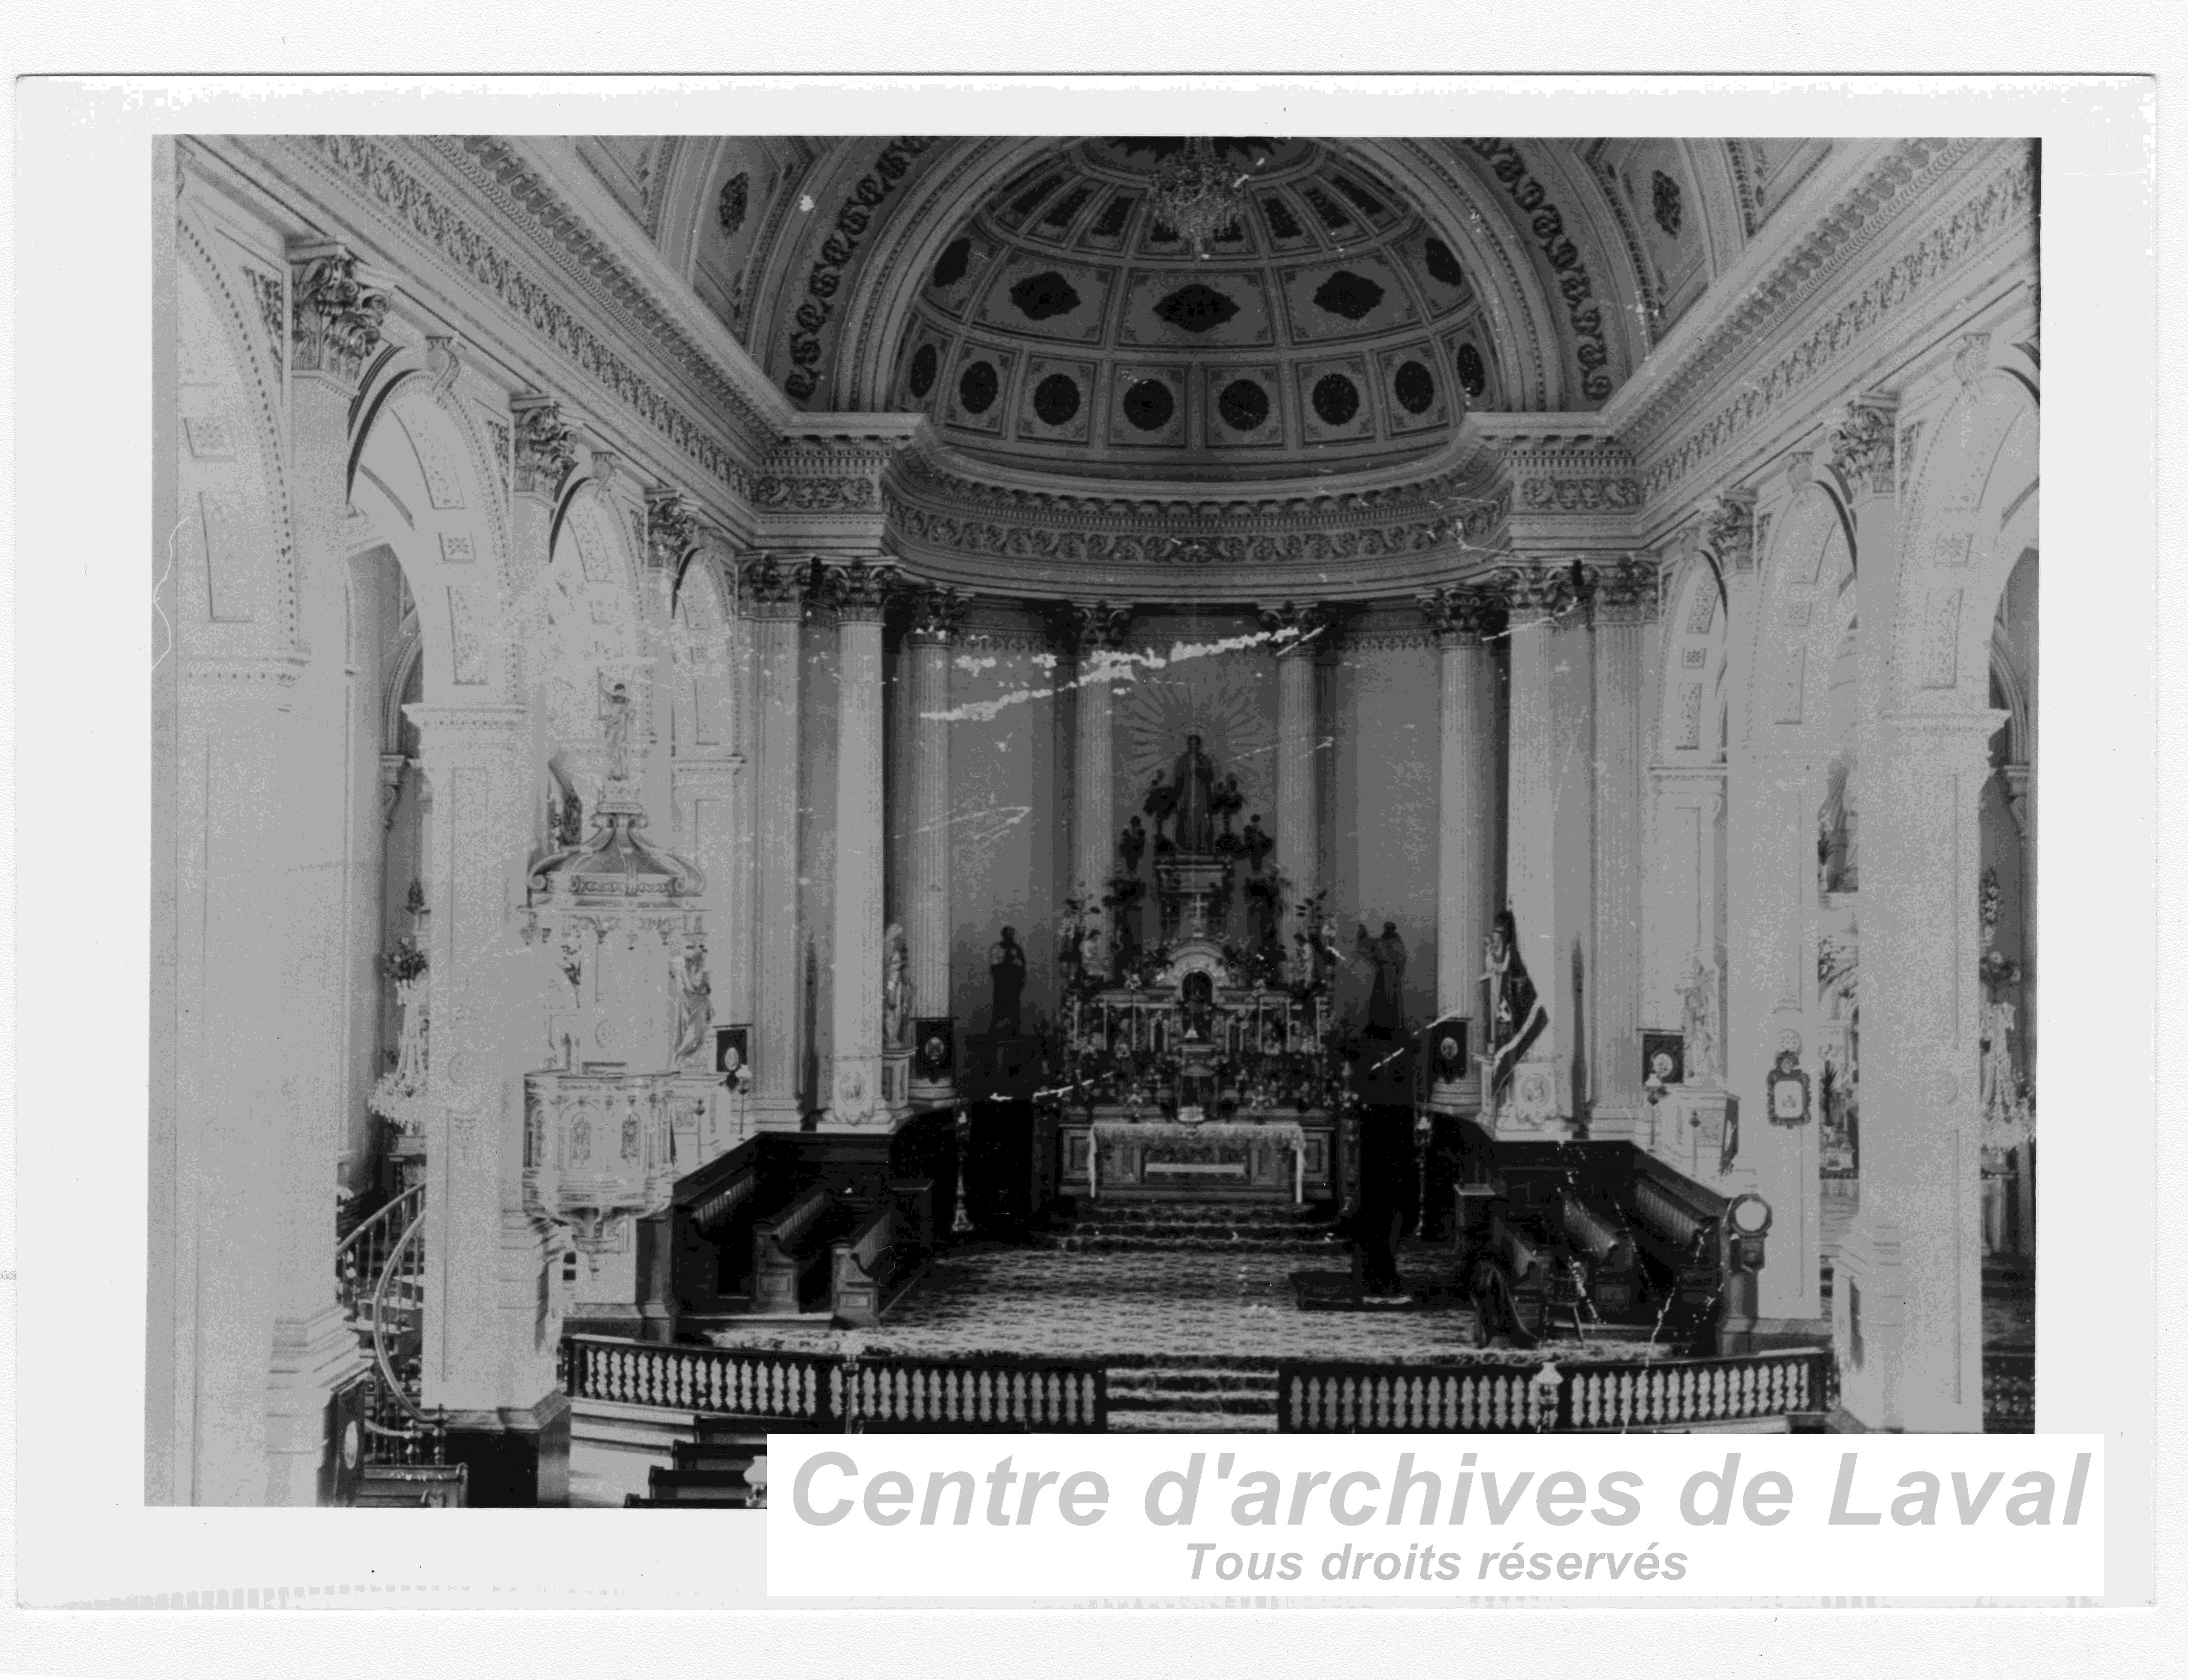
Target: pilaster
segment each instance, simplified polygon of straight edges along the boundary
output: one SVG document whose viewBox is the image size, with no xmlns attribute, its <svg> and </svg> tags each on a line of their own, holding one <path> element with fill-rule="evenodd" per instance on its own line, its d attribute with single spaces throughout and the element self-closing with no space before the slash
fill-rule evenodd
<svg viewBox="0 0 2188 1680">
<path fill-rule="evenodd" d="M 1305 902 L 1320 890 L 1321 776 L 1317 754 L 1324 735 L 1317 702 L 1317 658 L 1334 634 L 1334 614 L 1326 605 L 1285 603 L 1260 609 L 1262 629 L 1287 636 L 1275 646 L 1277 700 L 1274 854 L 1275 866 L 1290 881 L 1294 902 Z"/>
<path fill-rule="evenodd" d="M 745 561 L 741 573 L 741 603 L 752 628 L 757 686 L 754 806 L 756 835 L 753 928 L 753 1116 L 763 1128 L 795 1130 L 801 1122 L 804 1105 L 798 1075 L 804 1051 L 800 1026 L 801 857 L 798 840 L 800 687 L 804 616 L 815 583 L 811 562 L 764 554 Z"/>
<path fill-rule="evenodd" d="M 1103 601 L 1073 602 L 1070 612 L 1071 638 L 1075 655 L 1072 894 L 1085 904 L 1086 921 L 1102 925 L 1104 949 L 1107 943 L 1106 917 L 1100 906 L 1112 871 L 1117 839 L 1114 810 L 1112 687 L 1121 645 L 1130 629 L 1132 608 Z"/>
<path fill-rule="evenodd" d="M 948 1057 L 938 1068 L 925 1050 L 933 1027 L 921 1029 L 914 1064 L 913 1094 L 924 1101 L 945 1101 L 955 1091 L 955 1024 L 950 1023 L 952 910 L 950 651 L 968 606 L 965 597 L 949 589 L 923 588 L 915 595 L 906 651 L 911 669 L 909 882 L 905 908 L 913 1020 L 942 1023 Z"/>
</svg>

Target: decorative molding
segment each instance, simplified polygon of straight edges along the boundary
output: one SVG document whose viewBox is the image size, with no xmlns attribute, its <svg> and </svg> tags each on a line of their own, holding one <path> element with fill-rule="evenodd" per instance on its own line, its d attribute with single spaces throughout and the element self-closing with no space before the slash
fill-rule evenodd
<svg viewBox="0 0 2188 1680">
<path fill-rule="evenodd" d="M 299 143 L 324 166 L 358 189 L 425 245 L 550 344 L 710 477 L 741 495 L 747 493 L 751 476 L 714 437 L 543 284 L 379 141 L 356 136 L 307 136 Z M 446 145 L 452 163 L 468 163 L 498 209 L 567 261 L 570 281 L 598 297 L 598 287 L 612 280 L 620 285 L 612 299 L 634 328 L 634 336 L 659 343 L 666 358 L 691 375 L 727 413 L 748 418 L 763 437 L 774 428 L 746 395 L 713 366 L 711 357 L 660 311 L 573 214 L 565 213 L 552 235 L 541 226 L 538 206 L 551 201 L 545 188 L 505 143 L 491 139 L 422 141 L 427 146 Z M 572 252 L 569 240 L 578 240 L 584 253 Z"/>
<path fill-rule="evenodd" d="M 1867 395 L 1855 399 L 1826 423 L 1825 459 L 1854 498 L 1893 495 L 1895 488 L 1894 454 L 1896 400 Z"/>
<path fill-rule="evenodd" d="M 1969 257 L 2015 228 L 2031 224 L 2036 180 L 2033 161 L 2025 151 L 2011 166 L 1993 174 L 1864 286 L 1794 342 L 1782 345 L 1767 364 L 1741 374 L 1734 395 L 1649 461 L 1642 476 L 1651 499 L 1663 495 L 1744 437 L 1886 322 L 1896 320 Z M 1963 159 L 1978 142 L 1909 142 L 1869 178 L 1878 187 L 1849 194 L 1755 290 L 1754 297 L 1716 327 L 1703 347 L 1655 386 L 1644 405 L 1626 421 L 1627 434 L 1638 442 L 1667 426 L 1708 378 L 1738 352 L 1764 341 L 1772 320 L 1838 272 L 1892 221 L 1881 199 L 1895 207 L 1920 201 L 1920 194 L 1903 191 Z"/>
<path fill-rule="evenodd" d="M 298 248 L 291 256 L 291 340 L 296 371 L 327 373 L 354 386 L 365 364 L 381 341 L 381 329 L 392 299 L 386 289 L 359 276 L 359 258 L 340 245 L 321 244 Z"/>
<path fill-rule="evenodd" d="M 1519 482 L 1517 502 L 1520 510 L 1579 513 L 1628 511 L 1639 508 L 1643 499 L 1639 480 L 1630 477 L 1604 478 L 1558 478 L 1531 477 Z"/>
<path fill-rule="evenodd" d="M 1960 335 L 1953 364 L 1955 375 L 1963 390 L 1972 392 L 1991 365 L 1990 345 L 1991 336 L 1988 332 L 1977 331 Z"/>
<path fill-rule="evenodd" d="M 276 381 L 282 377 L 289 335 L 285 286 L 281 279 L 246 264 L 240 266 L 255 296 L 266 334 Z"/>
<path fill-rule="evenodd" d="M 426 340 L 427 349 L 426 361 L 432 389 L 436 395 L 444 395 L 454 386 L 462 371 L 463 343 L 460 337 L 451 335 L 429 335 Z"/>
<path fill-rule="evenodd" d="M 1524 215 L 1544 259 L 1557 277 L 1556 290 L 1565 304 L 1574 335 L 1573 357 L 1580 375 L 1581 394 L 1598 403 L 1611 396 L 1616 383 L 1607 368 L 1610 358 L 1600 305 L 1593 300 L 1592 282 L 1573 241 L 1565 236 L 1563 217 L 1540 183 L 1531 175 L 1514 143 L 1503 138 L 1468 138 L 1463 144 L 1482 157 Z"/>
<path fill-rule="evenodd" d="M 792 400 L 804 403 L 819 388 L 818 369 L 825 353 L 822 337 L 834 312 L 834 301 L 842 286 L 844 273 L 871 224 L 875 209 L 891 194 L 916 158 L 934 143 L 935 137 L 901 136 L 883 146 L 871 171 L 861 178 L 847 196 L 806 277 L 806 296 L 796 307 L 785 348 L 791 367 L 781 385 Z"/>
</svg>

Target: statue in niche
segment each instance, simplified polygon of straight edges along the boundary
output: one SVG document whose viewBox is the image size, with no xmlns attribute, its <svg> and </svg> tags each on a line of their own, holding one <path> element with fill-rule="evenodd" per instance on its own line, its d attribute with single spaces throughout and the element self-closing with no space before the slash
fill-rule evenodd
<svg viewBox="0 0 2188 1680">
<path fill-rule="evenodd" d="M 1249 818 L 1246 828 L 1240 838 L 1239 848 L 1244 856 L 1250 873 L 1260 875 L 1263 864 L 1274 845 L 1273 837 L 1261 827 L 1260 816 L 1256 814 Z"/>
<path fill-rule="evenodd" d="M 1172 769 L 1172 786 L 1176 814 L 1175 843 L 1178 851 L 1189 855 L 1209 855 L 1215 851 L 1217 791 L 1213 765 L 1203 750 L 1201 736 L 1197 733 L 1187 736 L 1186 746 Z"/>
<path fill-rule="evenodd" d="M 1819 889 L 1825 894 L 1849 893 L 1858 890 L 1858 818 L 1854 764 L 1847 755 L 1834 758 L 1830 767 L 1825 797 L 1818 816 L 1818 846 Z"/>
<path fill-rule="evenodd" d="M 1164 832 L 1164 825 L 1176 815 L 1178 802 L 1178 789 L 1166 783 L 1159 770 L 1153 778 L 1142 805 L 1143 813 L 1153 820 L 1154 850 L 1159 856 L 1175 849 L 1175 842 Z"/>
<path fill-rule="evenodd" d="M 1689 1084 L 1713 1084 L 1720 1076 L 1716 1024 L 1716 975 L 1698 951 L 1691 955 L 1689 967 L 1677 990 L 1682 1002 L 1686 1080 Z"/>
<path fill-rule="evenodd" d="M 630 780 L 632 735 L 634 714 L 627 685 L 618 680 L 610 688 L 603 725 L 609 780 L 612 783 L 626 783 Z"/>
<path fill-rule="evenodd" d="M 1119 837 L 1119 850 L 1126 875 L 1136 877 L 1148 843 L 1148 836 L 1141 817 L 1135 815 Z"/>
<path fill-rule="evenodd" d="M 1366 1035 L 1384 1038 L 1398 1037 L 1403 1030 L 1402 983 L 1407 958 L 1406 948 L 1394 922 L 1386 921 L 1380 935 L 1371 939 L 1363 922 L 1358 926 L 1355 951 L 1374 967 L 1374 978 L 1369 1004 Z"/>
<path fill-rule="evenodd" d="M 1023 993 L 1027 967 L 1025 952 L 1018 941 L 1014 928 L 1003 927 L 999 940 L 990 948 L 990 961 L 992 989 L 991 1030 L 997 1034 L 1015 1034 L 1020 1030 Z"/>
<path fill-rule="evenodd" d="M 908 973 L 908 950 L 905 934 L 901 924 L 891 924 L 885 933 L 883 944 L 883 1040 L 886 1048 L 897 1049 L 908 1046 L 912 1029 L 913 986 Z"/>
<path fill-rule="evenodd" d="M 1188 1042 L 1206 1042 L 1212 1034 L 1214 1022 L 1214 989 L 1212 978 L 1204 972 L 1196 971 L 1187 974 L 1180 989 L 1186 1029 L 1185 1040 Z"/>
<path fill-rule="evenodd" d="M 680 1007 L 674 1060 L 680 1064 L 702 1053 L 708 1043 L 712 1028 L 711 982 L 706 967 L 706 946 L 695 939 L 685 943 L 680 983 Z"/>
<path fill-rule="evenodd" d="M 1227 851 L 1237 848 L 1237 843 L 1232 832 L 1233 819 L 1244 803 L 1236 773 L 1227 775 L 1215 786 L 1211 807 L 1221 821 L 1223 832 L 1217 843 L 1220 848 Z"/>
</svg>

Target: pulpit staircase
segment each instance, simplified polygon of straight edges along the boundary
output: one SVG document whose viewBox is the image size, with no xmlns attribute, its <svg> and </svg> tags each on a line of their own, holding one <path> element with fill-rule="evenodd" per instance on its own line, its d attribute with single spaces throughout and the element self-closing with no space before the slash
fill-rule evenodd
<svg viewBox="0 0 2188 1680">
<path fill-rule="evenodd" d="M 465 1467 L 444 1463 L 446 1426 L 437 1410 L 422 1406 L 425 1187 L 420 1184 L 394 1198 L 360 1224 L 337 1247 L 336 1266 L 338 1300 L 370 1365 L 362 1412 L 363 1460 L 355 1503 L 364 1508 L 448 1507 L 465 1503 Z"/>
</svg>

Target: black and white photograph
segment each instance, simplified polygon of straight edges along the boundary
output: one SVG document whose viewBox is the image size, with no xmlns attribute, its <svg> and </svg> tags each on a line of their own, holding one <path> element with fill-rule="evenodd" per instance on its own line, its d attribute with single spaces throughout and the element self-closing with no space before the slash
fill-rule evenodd
<svg viewBox="0 0 2188 1680">
<path fill-rule="evenodd" d="M 2038 1125 L 2039 154 L 2032 139 L 429 136 L 178 137 L 160 489 L 172 518 L 172 652 L 155 675 L 154 1004 L 151 1257 L 147 1491 L 180 1503 L 748 1505 L 766 1500 L 765 1430 L 2022 1430 L 2033 1426 Z"/>
<path fill-rule="evenodd" d="M 18 397 L 15 1198 L 8 1253 L 19 1602 L 36 1612 L 575 1611 L 569 1666 L 609 1660 L 608 1611 L 719 1611 L 767 1632 L 737 1661 L 806 1672 L 819 1615 L 878 1618 L 843 1662 L 947 1660 L 954 1616 L 1138 1610 L 1114 1666 L 1221 1666 L 1207 1611 L 1311 1611 L 1325 1667 L 1379 1610 L 1683 1615 L 1771 1604 L 1864 1634 L 1948 1606 L 2072 1618 L 2152 1603 L 2168 1288 L 2160 1120 L 2153 81 L 2014 78 L 616 76 L 20 82 Z M 70 228 L 114 206 L 116 260 L 70 275 Z M 79 285 L 105 342 L 40 303 Z"/>
</svg>

